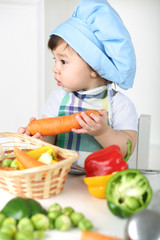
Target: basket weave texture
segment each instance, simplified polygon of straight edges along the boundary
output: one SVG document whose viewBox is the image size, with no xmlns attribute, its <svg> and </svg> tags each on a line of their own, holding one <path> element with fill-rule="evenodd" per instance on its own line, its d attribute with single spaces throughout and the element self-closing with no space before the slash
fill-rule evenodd
<svg viewBox="0 0 160 240">
<path fill-rule="evenodd" d="M 13 151 L 13 147 L 17 147 L 23 150 L 30 150 L 38 148 L 43 146 L 48 145 L 52 146 L 57 156 L 61 160 L 56 163 L 51 164 L 33 168 L 24 170 L 11 171 L 7 171 L 1 170 L 0 173 L 0 188 L 7 191 L 12 194 L 16 196 L 38 199 L 43 199 L 52 197 L 59 194 L 63 190 L 65 181 L 67 177 L 69 171 L 74 161 L 78 160 L 79 154 L 75 151 L 69 150 L 58 147 L 38 139 L 21 134 L 8 132 L 0 133 L 0 163 L 4 159 L 8 158 L 12 159 L 15 158 Z"/>
</svg>

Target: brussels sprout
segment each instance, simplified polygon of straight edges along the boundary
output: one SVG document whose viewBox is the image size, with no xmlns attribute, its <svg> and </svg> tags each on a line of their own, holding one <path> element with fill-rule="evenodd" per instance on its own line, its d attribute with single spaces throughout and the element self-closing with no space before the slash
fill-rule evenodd
<svg viewBox="0 0 160 240">
<path fill-rule="evenodd" d="M 16 225 L 17 223 L 15 218 L 11 217 L 6 217 L 3 222 L 2 224 L 3 226 L 6 225 Z"/>
<path fill-rule="evenodd" d="M 66 207 L 62 209 L 62 214 L 69 216 L 74 212 L 73 208 L 71 207 Z"/>
<path fill-rule="evenodd" d="M 50 225 L 49 220 L 49 219 L 46 215 L 39 213 L 35 214 L 31 217 L 31 220 L 33 224 L 35 229 L 40 230 L 45 230 L 49 229 L 49 223 Z"/>
<path fill-rule="evenodd" d="M 2 162 L 2 167 L 10 167 L 10 165 L 12 161 L 11 159 L 4 159 Z"/>
<path fill-rule="evenodd" d="M 8 234 L 1 232 L 0 233 L 0 240 L 12 240 L 12 239 Z"/>
<path fill-rule="evenodd" d="M 44 231 L 37 230 L 33 232 L 34 238 L 34 240 L 39 240 L 43 238 L 45 233 Z"/>
<path fill-rule="evenodd" d="M 84 218 L 80 220 L 78 224 L 78 228 L 82 230 L 88 230 L 88 231 L 92 230 L 93 226 L 91 222 L 88 220 Z"/>
<path fill-rule="evenodd" d="M 34 231 L 34 227 L 31 220 L 28 218 L 23 218 L 18 222 L 17 226 L 18 230 L 23 231 L 23 230 L 26 231 L 32 231 L 30 232 Z"/>
<path fill-rule="evenodd" d="M 49 212 L 48 211 L 48 215 L 47 215 L 49 219 L 54 221 L 57 217 L 61 215 L 61 211 L 55 211 L 57 210 Z"/>
<path fill-rule="evenodd" d="M 71 221 L 73 225 L 74 226 L 78 226 L 79 221 L 84 218 L 84 215 L 81 213 L 77 212 L 73 212 L 70 217 Z"/>
<path fill-rule="evenodd" d="M 48 211 L 48 215 L 47 215 L 49 219 L 50 224 L 49 225 L 49 229 L 53 229 L 55 226 L 55 224 L 54 223 L 56 218 L 61 215 L 61 211 L 55 211 L 57 210 L 49 212 Z"/>
<path fill-rule="evenodd" d="M 0 213 L 0 226 L 1 226 L 3 222 L 6 217 L 3 213 Z"/>
<path fill-rule="evenodd" d="M 62 231 L 66 231 L 70 229 L 71 227 L 71 221 L 69 217 L 70 216 L 64 215 L 60 215 L 57 219 L 56 217 L 55 224 L 55 228 L 58 230 Z"/>
<path fill-rule="evenodd" d="M 61 204 L 55 203 L 51 205 L 50 206 L 48 211 L 50 212 L 53 211 L 61 211 L 62 209 L 63 208 L 59 205 Z"/>
<path fill-rule="evenodd" d="M 0 232 L 3 233 L 4 233 L 10 236 L 10 237 L 14 237 L 15 234 L 17 230 L 16 225 L 12 224 L 8 225 L 2 225 L 1 229 L 0 227 Z"/>
<path fill-rule="evenodd" d="M 10 167 L 14 169 L 18 169 L 17 160 L 18 159 L 15 159 L 11 161 Z"/>
<path fill-rule="evenodd" d="M 29 231 L 18 231 L 15 236 L 15 240 L 34 240 L 34 233 Z"/>
<path fill-rule="evenodd" d="M 49 228 L 50 230 L 55 228 L 54 220 L 49 219 Z"/>
</svg>

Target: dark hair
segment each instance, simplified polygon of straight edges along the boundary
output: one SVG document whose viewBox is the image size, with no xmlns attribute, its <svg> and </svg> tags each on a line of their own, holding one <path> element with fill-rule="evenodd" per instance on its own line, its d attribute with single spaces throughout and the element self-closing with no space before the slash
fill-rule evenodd
<svg viewBox="0 0 160 240">
<path fill-rule="evenodd" d="M 48 41 L 48 48 L 52 50 L 52 52 L 55 48 L 56 50 L 56 48 L 61 42 L 62 41 L 64 40 L 60 37 L 56 35 L 51 35 L 51 36 Z"/>
<path fill-rule="evenodd" d="M 64 41 L 62 38 L 56 35 L 51 35 L 51 36 L 48 41 L 48 48 L 52 50 L 50 51 L 52 51 L 57 48 L 62 41 Z M 97 76 L 101 77 L 100 76 L 89 64 L 90 69 L 96 73 L 97 75 Z M 107 83 L 108 84 L 112 82 L 107 80 L 107 79 L 104 79 Z M 67 46 L 69 46 L 68 43 Z M 78 53 L 77 54 L 80 56 Z"/>
</svg>

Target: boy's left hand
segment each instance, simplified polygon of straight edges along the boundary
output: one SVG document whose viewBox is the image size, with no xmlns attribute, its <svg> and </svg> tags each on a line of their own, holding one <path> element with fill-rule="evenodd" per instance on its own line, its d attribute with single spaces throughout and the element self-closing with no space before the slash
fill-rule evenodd
<svg viewBox="0 0 160 240">
<path fill-rule="evenodd" d="M 93 113 L 89 114 L 91 115 L 89 116 L 84 112 L 81 113 L 81 116 L 77 115 L 76 118 L 76 119 L 82 127 L 81 129 L 77 129 L 73 128 L 72 131 L 79 134 L 88 134 L 93 136 L 97 136 L 100 135 L 106 131 L 109 126 L 108 127 L 107 120 L 107 111 L 103 109 L 101 110 L 99 110 L 100 116 Z"/>
</svg>

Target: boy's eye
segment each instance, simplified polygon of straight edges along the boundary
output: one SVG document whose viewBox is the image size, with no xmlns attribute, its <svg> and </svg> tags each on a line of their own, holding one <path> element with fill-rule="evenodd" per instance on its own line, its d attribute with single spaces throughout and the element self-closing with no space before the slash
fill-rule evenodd
<svg viewBox="0 0 160 240">
<path fill-rule="evenodd" d="M 65 60 L 61 60 L 62 64 L 66 64 L 66 61 Z"/>
</svg>

